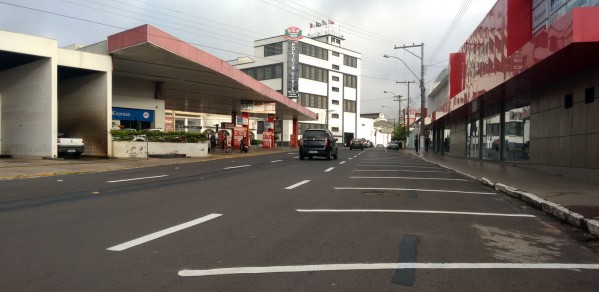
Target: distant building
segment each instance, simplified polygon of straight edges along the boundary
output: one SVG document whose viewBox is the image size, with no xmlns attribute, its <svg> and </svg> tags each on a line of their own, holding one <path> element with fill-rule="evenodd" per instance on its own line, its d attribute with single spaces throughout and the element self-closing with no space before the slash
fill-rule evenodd
<svg viewBox="0 0 599 292">
<path fill-rule="evenodd" d="M 292 27 L 283 35 L 255 41 L 255 57 L 241 57 L 228 63 L 232 65 L 303 106 L 317 113 L 319 118 L 317 121 L 297 121 L 297 134 L 301 135 L 305 129 L 323 129 L 328 127 L 331 131 L 342 143 L 346 144 L 358 135 L 359 127 L 361 72 L 361 54 L 342 47 L 343 36 L 333 31 L 302 37 L 299 28 Z M 293 121 L 279 120 L 275 124 L 275 132 L 281 135 L 283 144 L 287 144 L 293 134 Z M 290 31 L 295 40 L 289 40 Z"/>
</svg>

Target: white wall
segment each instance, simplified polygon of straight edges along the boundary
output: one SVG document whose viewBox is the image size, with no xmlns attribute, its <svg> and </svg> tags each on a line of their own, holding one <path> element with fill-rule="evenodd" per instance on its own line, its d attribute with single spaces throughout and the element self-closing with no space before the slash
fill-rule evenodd
<svg viewBox="0 0 599 292">
<path fill-rule="evenodd" d="M 120 77 L 115 77 L 113 80 L 113 91 L 112 106 L 117 107 L 150 110 L 154 110 L 154 123 L 153 128 L 160 128 L 165 129 L 165 100 L 158 100 L 154 98 L 155 90 L 155 86 L 154 82 L 147 81 L 136 79 Z"/>
<path fill-rule="evenodd" d="M 50 57 L 44 59 L 9 69 L 0 72 L 1 109 L 0 118 L 2 120 L 0 140 L 1 153 L 5 155 L 22 156 L 52 157 L 56 150 L 56 67 Z"/>
</svg>

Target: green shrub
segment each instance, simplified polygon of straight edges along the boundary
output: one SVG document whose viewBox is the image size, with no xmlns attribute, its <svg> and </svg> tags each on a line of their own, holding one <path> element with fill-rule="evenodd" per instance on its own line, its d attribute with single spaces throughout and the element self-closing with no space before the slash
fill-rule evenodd
<svg viewBox="0 0 599 292">
<path fill-rule="evenodd" d="M 144 136 L 149 142 L 159 142 L 182 143 L 193 143 L 204 142 L 208 141 L 208 135 L 205 133 L 175 132 L 167 132 L 151 131 L 143 130 L 139 131 L 125 130 L 111 130 L 110 133 L 113 141 L 132 141 L 137 138 L 142 140 Z"/>
</svg>

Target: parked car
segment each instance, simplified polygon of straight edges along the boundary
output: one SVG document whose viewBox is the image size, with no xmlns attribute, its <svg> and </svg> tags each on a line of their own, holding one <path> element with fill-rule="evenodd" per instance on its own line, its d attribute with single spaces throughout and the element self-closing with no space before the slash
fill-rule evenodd
<svg viewBox="0 0 599 292">
<path fill-rule="evenodd" d="M 387 149 L 391 149 L 400 150 L 400 148 L 399 143 L 395 141 L 392 141 L 388 143 L 387 148 Z"/>
<path fill-rule="evenodd" d="M 332 155 L 333 159 L 338 159 L 338 147 L 336 142 L 338 141 L 328 129 L 307 129 L 303 134 L 299 144 L 299 156 L 300 160 L 304 160 L 305 156 L 311 159 L 315 156 L 319 156 L 324 157 L 328 160 L 330 160 Z"/>
<path fill-rule="evenodd" d="M 80 158 L 84 150 L 84 140 L 81 138 L 73 138 L 66 135 L 62 133 L 58 133 L 57 142 L 58 157 L 63 157 L 70 156 L 76 158 Z"/>
<path fill-rule="evenodd" d="M 355 140 L 355 139 L 351 141 L 349 146 L 350 150 L 357 149 L 363 150 L 364 148 L 364 144 L 359 140 Z"/>
</svg>

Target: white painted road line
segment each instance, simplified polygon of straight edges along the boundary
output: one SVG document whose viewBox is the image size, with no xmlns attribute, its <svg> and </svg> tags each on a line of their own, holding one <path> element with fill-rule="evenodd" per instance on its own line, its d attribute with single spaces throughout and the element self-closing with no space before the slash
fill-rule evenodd
<svg viewBox="0 0 599 292">
<path fill-rule="evenodd" d="M 515 214 L 493 213 L 467 212 L 442 211 L 422 210 L 406 210 L 372 209 L 296 209 L 297 212 L 312 213 L 407 213 L 430 214 L 439 214 L 462 215 L 489 216 L 510 217 L 517 217 L 534 218 L 534 215 L 524 214 Z"/>
<path fill-rule="evenodd" d="M 170 234 L 199 224 L 213 219 L 222 216 L 222 214 L 212 214 L 181 224 L 147 235 L 112 247 L 106 249 L 108 250 L 113 251 L 121 251 L 150 241 Z"/>
<path fill-rule="evenodd" d="M 243 165 L 239 166 L 236 166 L 223 168 L 224 170 L 233 169 L 240 168 L 249 167 L 252 165 Z"/>
<path fill-rule="evenodd" d="M 335 167 L 331 167 L 327 169 L 323 172 L 328 172 L 332 171 Z"/>
<path fill-rule="evenodd" d="M 544 269 L 561 270 L 599 270 L 599 264 L 582 264 L 560 263 L 372 263 L 368 264 L 361 263 L 357 264 L 334 264 L 312 265 L 284 266 L 256 267 L 244 267 L 226 268 L 202 270 L 185 270 L 179 271 L 178 275 L 183 277 L 223 275 L 246 274 L 281 273 L 311 272 L 318 271 L 336 271 L 359 270 L 386 270 L 409 269 L 437 269 L 441 270 L 460 269 L 521 269 L 540 270 Z"/>
<path fill-rule="evenodd" d="M 141 180 L 157 178 L 167 177 L 169 175 L 160 175 L 158 176 L 144 177 L 128 179 L 118 180 L 111 181 L 107 181 L 107 183 L 114 183 L 123 182 L 132 181 Z"/>
<path fill-rule="evenodd" d="M 289 189 L 293 189 L 309 182 L 311 181 L 309 180 L 305 180 L 300 182 L 285 188 L 286 189 L 291 190 Z"/>
<path fill-rule="evenodd" d="M 346 163 L 346 161 L 341 161 L 339 164 L 341 165 Z"/>
<path fill-rule="evenodd" d="M 435 171 L 417 170 L 413 170 L 409 169 L 411 170 L 353 170 L 356 172 L 403 172 L 422 173 L 451 173 L 453 172 L 445 171 Z"/>
<path fill-rule="evenodd" d="M 430 178 L 410 177 L 365 177 L 358 176 L 354 177 L 349 177 L 352 179 L 398 179 L 417 180 L 433 180 L 452 181 L 469 181 L 466 179 L 460 179 L 440 178 Z"/>
<path fill-rule="evenodd" d="M 358 165 L 358 167 L 389 167 L 406 168 L 410 168 L 429 169 L 442 169 L 441 167 L 435 166 L 413 166 L 409 165 L 393 164 L 394 165 L 386 164 L 377 164 L 375 165 Z"/>
<path fill-rule="evenodd" d="M 284 160 L 275 160 L 273 161 L 270 162 L 272 163 L 282 162 Z"/>
<path fill-rule="evenodd" d="M 404 191 L 408 191 L 431 192 L 439 192 L 452 193 L 471 194 L 494 195 L 496 195 L 496 193 L 490 192 L 474 192 L 466 191 L 444 190 L 422 189 L 399 188 L 376 188 L 356 187 L 334 187 L 334 189 L 339 190 L 381 190 Z"/>
</svg>

